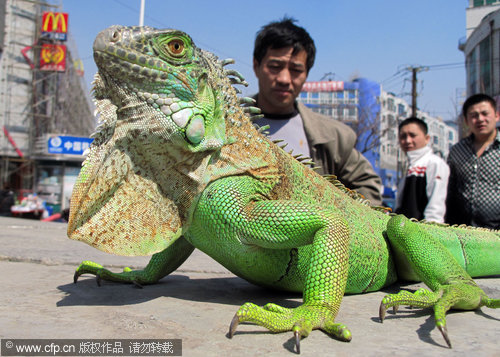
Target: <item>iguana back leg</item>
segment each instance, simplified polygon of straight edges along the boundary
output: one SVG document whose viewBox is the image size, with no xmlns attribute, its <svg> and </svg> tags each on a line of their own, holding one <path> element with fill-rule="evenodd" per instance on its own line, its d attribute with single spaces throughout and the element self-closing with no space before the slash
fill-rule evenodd
<svg viewBox="0 0 500 357">
<path fill-rule="evenodd" d="M 420 225 L 412 222 L 403 216 L 395 216 L 388 222 L 387 234 L 395 254 L 404 254 L 409 265 L 417 275 L 432 291 L 421 289 L 414 293 L 402 291 L 397 294 L 391 294 L 384 297 L 380 307 L 380 318 L 383 322 L 386 309 L 392 307 L 396 310 L 398 306 L 405 305 L 420 307 L 434 307 L 435 323 L 450 348 L 451 343 L 447 333 L 446 320 L 446 314 L 449 309 L 473 310 L 485 306 L 493 308 L 500 307 L 500 299 L 490 299 L 477 285 L 465 270 L 455 259 L 451 253 L 437 240 Z"/>
<path fill-rule="evenodd" d="M 161 252 L 154 254 L 145 269 L 141 270 L 132 270 L 126 267 L 123 272 L 119 273 L 112 272 L 100 265 L 91 261 L 83 261 L 75 271 L 74 280 L 75 284 L 81 274 L 95 274 L 99 286 L 101 279 L 117 282 L 128 283 L 133 283 L 139 286 L 156 283 L 156 282 L 176 269 L 187 259 L 195 248 L 181 236 L 171 245 Z"/>
<path fill-rule="evenodd" d="M 260 283 L 276 283 L 270 275 L 274 267 L 267 265 L 262 256 L 274 251 L 295 249 L 312 244 L 311 254 L 307 262 L 303 264 L 305 280 L 303 287 L 303 304 L 296 308 L 290 309 L 271 304 L 260 307 L 251 303 L 244 304 L 237 312 L 231 324 L 229 336 L 232 336 L 240 322 L 252 322 L 275 332 L 294 331 L 298 350 L 300 338 L 306 336 L 314 329 L 320 329 L 340 339 L 351 340 L 351 334 L 344 325 L 335 322 L 347 281 L 349 245 L 349 231 L 345 222 L 336 213 L 302 202 L 282 200 L 267 200 L 258 194 L 253 179 L 246 177 L 235 177 L 218 180 L 206 189 L 198 204 L 193 220 L 193 225 L 187 234 L 188 240 L 196 240 L 201 235 L 204 241 L 211 241 L 209 255 L 216 257 L 220 250 L 236 259 L 248 260 L 252 250 L 257 250 L 261 253 L 252 264 L 255 268 L 267 273 L 269 281 Z M 288 274 L 284 271 L 301 269 L 288 262 L 277 263 L 283 268 L 281 274 Z M 253 279 L 259 273 L 255 271 Z M 211 225 L 205 224 L 209 220 Z"/>
</svg>

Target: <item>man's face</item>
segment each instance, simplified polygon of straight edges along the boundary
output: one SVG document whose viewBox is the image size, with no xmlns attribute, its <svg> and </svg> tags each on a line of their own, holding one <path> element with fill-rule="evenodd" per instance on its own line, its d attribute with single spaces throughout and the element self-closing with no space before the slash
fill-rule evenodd
<svg viewBox="0 0 500 357">
<path fill-rule="evenodd" d="M 472 133 L 478 138 L 483 137 L 487 137 L 492 136 L 496 129 L 496 124 L 499 120 L 499 114 L 491 104 L 487 101 L 483 101 L 472 106 L 468 109 L 465 120 Z"/>
<path fill-rule="evenodd" d="M 418 124 L 413 123 L 409 123 L 401 128 L 399 132 L 399 142 L 402 150 L 405 152 L 416 150 L 425 147 L 428 143 L 430 139 L 429 135 L 426 135 Z"/>
<path fill-rule="evenodd" d="M 292 55 L 293 47 L 286 47 L 278 49 L 268 49 L 260 64 L 254 59 L 253 66 L 255 74 L 259 82 L 259 91 L 258 100 L 259 106 L 263 112 L 274 114 L 287 114 L 293 112 L 295 99 L 299 94 L 303 85 L 307 78 L 307 69 L 306 65 L 307 55 L 306 51 L 302 50 Z"/>
</svg>

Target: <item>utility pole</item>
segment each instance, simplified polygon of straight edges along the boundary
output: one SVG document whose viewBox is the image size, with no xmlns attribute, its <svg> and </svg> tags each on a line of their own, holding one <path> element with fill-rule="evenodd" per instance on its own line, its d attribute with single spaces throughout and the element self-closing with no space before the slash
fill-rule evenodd
<svg viewBox="0 0 500 357">
<path fill-rule="evenodd" d="M 412 111 L 411 115 L 412 117 L 416 117 L 417 113 L 417 95 L 418 97 L 417 90 L 417 73 L 423 71 L 427 71 L 429 67 L 420 66 L 416 67 L 410 66 L 412 67 L 407 67 L 407 70 L 412 72 Z"/>
<path fill-rule="evenodd" d="M 144 24 L 144 16 L 145 4 L 145 0 L 141 0 L 140 9 L 139 22 L 139 26 L 143 26 Z"/>
</svg>

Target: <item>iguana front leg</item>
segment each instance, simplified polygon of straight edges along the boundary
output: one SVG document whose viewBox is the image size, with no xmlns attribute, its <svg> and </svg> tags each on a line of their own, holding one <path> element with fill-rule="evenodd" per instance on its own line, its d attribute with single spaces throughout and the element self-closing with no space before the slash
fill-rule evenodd
<svg viewBox="0 0 500 357">
<path fill-rule="evenodd" d="M 441 332 L 447 344 L 451 349 L 451 343 L 447 333 L 446 320 L 446 313 L 449 309 L 472 310 L 485 306 L 492 308 L 500 308 L 500 299 L 490 299 L 476 284 L 470 276 L 447 249 L 436 239 L 419 225 L 402 216 L 395 216 L 388 223 L 387 233 L 395 254 L 399 254 L 406 258 L 407 264 L 432 291 L 420 289 L 414 293 L 403 291 L 385 296 L 382 301 L 379 314 L 382 322 L 387 308 L 393 307 L 395 312 L 400 305 L 408 305 L 418 307 L 434 307 L 435 324 Z"/>
<path fill-rule="evenodd" d="M 90 261 L 83 261 L 76 270 L 74 277 L 75 284 L 82 274 L 90 273 L 96 275 L 98 286 L 101 279 L 118 282 L 127 283 L 133 283 L 139 286 L 149 284 L 153 284 L 176 269 L 187 259 L 195 248 L 181 236 L 174 243 L 164 250 L 153 255 L 147 266 L 142 270 L 132 270 L 126 267 L 123 272 L 119 273 L 112 272 L 98 264 Z"/>
<path fill-rule="evenodd" d="M 251 263 L 255 272 L 249 277 L 258 282 L 257 276 L 262 276 L 269 272 L 269 281 L 259 281 L 269 286 L 273 284 L 272 278 L 273 262 L 263 258 L 271 250 L 288 250 L 311 245 L 310 255 L 306 261 L 297 262 L 306 270 L 303 288 L 303 304 L 297 308 L 289 309 L 272 304 L 260 307 L 250 303 L 244 304 L 237 312 L 230 328 L 231 338 L 240 322 L 252 322 L 275 332 L 294 331 L 298 350 L 300 338 L 307 335 L 314 329 L 320 329 L 342 340 L 351 340 L 351 334 L 345 326 L 335 322 L 347 281 L 349 231 L 345 221 L 337 214 L 319 207 L 297 201 L 277 200 L 267 200 L 257 194 L 258 190 L 254 184 L 254 180 L 247 177 L 233 177 L 219 180 L 208 187 L 199 202 L 193 218 L 193 227 L 189 230 L 187 237 L 196 241 L 199 235 L 203 235 L 203 241 L 211 244 L 210 250 L 215 246 L 235 250 L 226 254 L 240 260 L 243 265 L 250 254 L 257 260 Z M 283 273 L 288 268 L 293 270 L 301 269 L 297 266 L 287 267 L 287 262 L 275 261 L 275 265 L 283 266 Z M 209 255 L 216 256 L 218 252 L 212 250 Z M 241 250 L 240 256 L 235 252 Z"/>
</svg>

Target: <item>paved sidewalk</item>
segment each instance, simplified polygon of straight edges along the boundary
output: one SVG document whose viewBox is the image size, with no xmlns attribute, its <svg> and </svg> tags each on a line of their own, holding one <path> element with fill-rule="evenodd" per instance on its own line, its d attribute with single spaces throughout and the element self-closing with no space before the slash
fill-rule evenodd
<svg viewBox="0 0 500 357">
<path fill-rule="evenodd" d="M 0 338 L 59 339 L 75 338 L 88 339 L 106 338 L 137 339 L 145 338 L 164 339 L 182 339 L 183 356 L 292 356 L 294 344 L 291 333 L 272 334 L 257 326 L 242 324 L 232 340 L 227 337 L 228 326 L 238 307 L 249 300 L 260 305 L 270 302 L 296 307 L 302 299 L 299 295 L 276 292 L 256 287 L 233 275 L 209 257 L 197 251 L 174 273 L 154 285 L 140 289 L 133 286 L 105 282 L 98 288 L 94 278 L 82 276 L 77 285 L 73 284 L 74 269 L 83 260 L 94 260 L 118 272 L 123 266 L 142 267 L 148 263 L 149 257 L 122 257 L 105 254 L 84 244 L 66 238 L 66 224 L 0 217 Z M 400 287 L 392 287 L 386 291 L 345 297 L 337 320 L 346 324 L 354 336 L 350 343 L 338 342 L 318 330 L 301 342 L 302 356 L 500 356 L 500 311 L 484 308 L 475 312 L 451 312 L 448 316 L 448 332 L 454 347 L 450 351 L 435 326 L 431 310 L 403 309 L 395 316 L 390 313 L 382 325 L 378 318 L 378 306 L 385 293 L 395 291 Z M 500 298 L 500 277 L 476 280 L 491 297 Z M 421 285 L 415 284 L 402 287 L 414 289 Z"/>
</svg>

